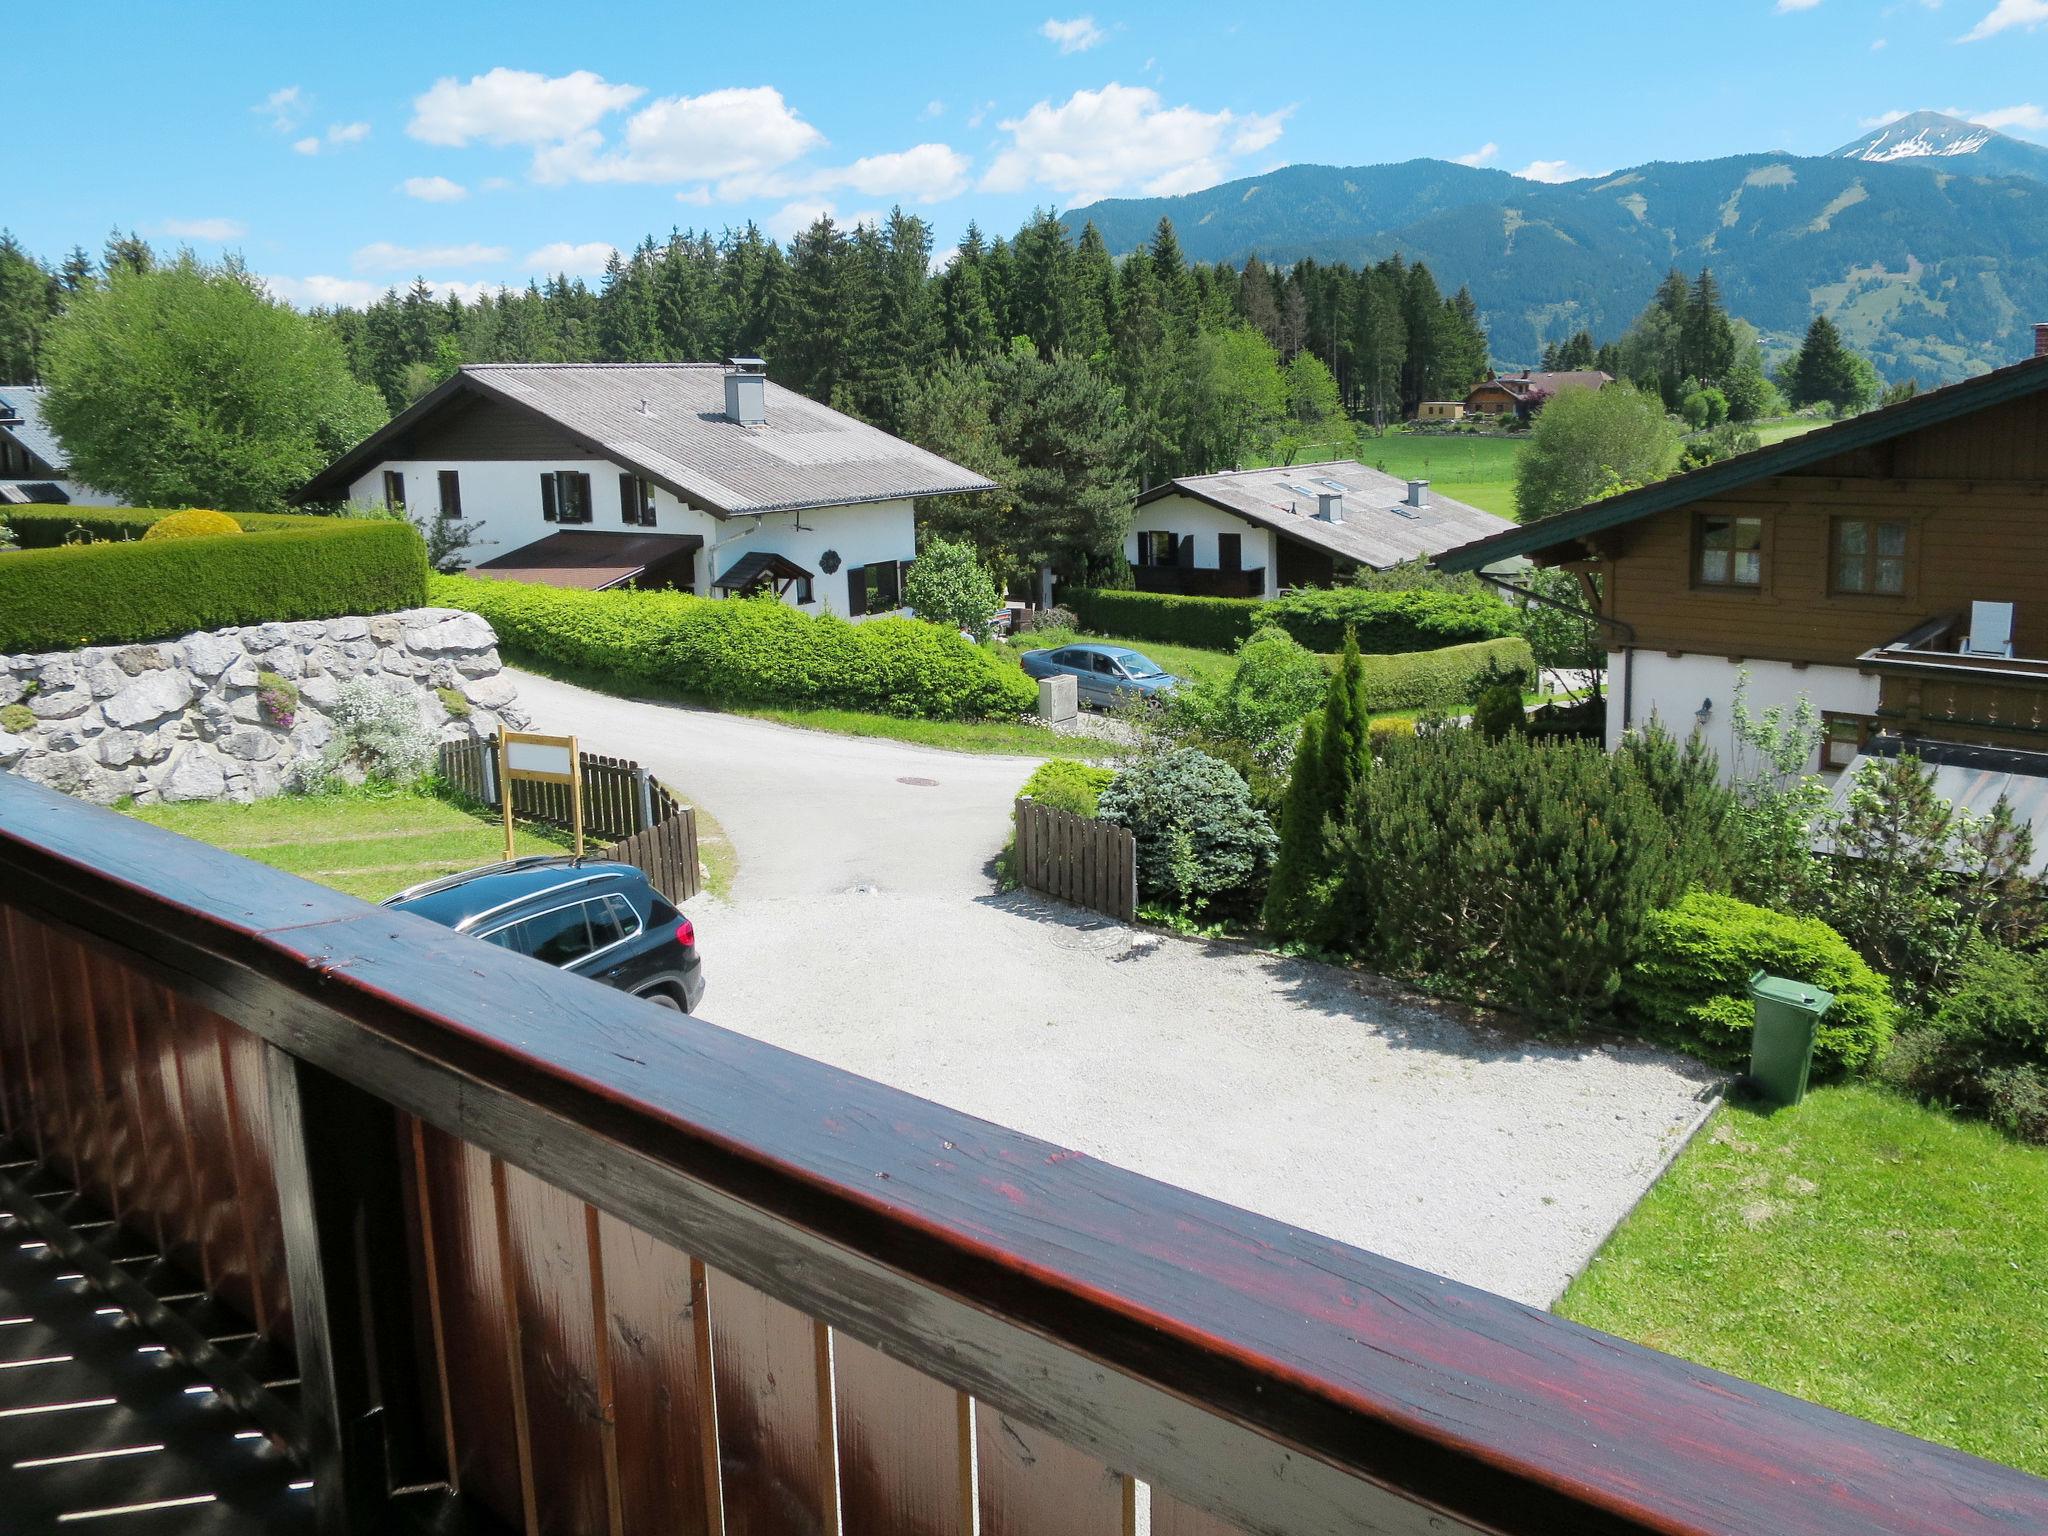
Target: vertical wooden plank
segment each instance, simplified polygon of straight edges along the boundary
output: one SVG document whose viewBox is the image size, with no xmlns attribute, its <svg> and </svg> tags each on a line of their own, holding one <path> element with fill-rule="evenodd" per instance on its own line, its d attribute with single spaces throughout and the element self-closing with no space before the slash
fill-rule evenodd
<svg viewBox="0 0 2048 1536">
<path fill-rule="evenodd" d="M 532 1470 L 536 1532 L 541 1536 L 578 1536 L 615 1529 L 611 1491 L 617 1479 L 610 1413 L 611 1383 L 604 1368 L 595 1324 L 603 1306 L 585 1203 L 515 1166 L 505 1164 L 501 1181 L 510 1288 L 515 1298 L 519 1354 L 529 1441 L 536 1449 Z"/>
<path fill-rule="evenodd" d="M 30 1085 L 42 1138 L 39 1150 L 42 1161 L 53 1170 L 76 1178 L 76 1161 L 69 1102 L 57 1040 L 66 1003 L 61 973 L 52 967 L 51 936 L 46 925 L 33 919 L 26 922 L 21 959 L 31 980 L 28 1001 L 22 1019 Z"/>
<path fill-rule="evenodd" d="M 1214 1515 L 1180 1503 L 1154 1486 L 1151 1490 L 1151 1536 L 1245 1536 L 1240 1528 L 1226 1523 Z"/>
<path fill-rule="evenodd" d="M 219 1019 L 217 1036 L 245 1242 L 250 1258 L 257 1327 L 268 1337 L 282 1341 L 290 1340 L 290 1305 L 277 1174 L 276 1155 L 263 1041 L 224 1019 Z M 379 1150 L 365 1148 L 359 1156 Z"/>
<path fill-rule="evenodd" d="M 164 1131 L 144 1100 L 142 1079 L 146 1064 L 137 1042 L 135 1011 L 144 992 L 141 978 L 124 968 L 110 968 L 113 987 L 107 1033 L 108 1055 L 116 1081 L 120 1115 L 128 1130 L 123 1149 L 125 1218 L 133 1228 L 150 1236 L 161 1253 L 166 1251 L 162 1230 L 162 1191 L 155 1182 L 163 1169 L 157 1143 Z"/>
<path fill-rule="evenodd" d="M 707 1274 L 718 1438 L 727 1536 L 837 1536 L 837 1502 L 829 1382 L 821 1341 L 827 1338 L 824 1325 L 713 1268 Z"/>
<path fill-rule="evenodd" d="M 255 1318 L 253 1267 L 245 1244 L 225 1085 L 216 1032 L 222 1023 L 211 1013 L 181 999 L 172 998 L 174 1064 L 181 1087 L 199 1215 L 198 1238 L 206 1287 L 246 1317 Z"/>
<path fill-rule="evenodd" d="M 91 1012 L 88 1045 L 91 1054 L 93 1084 L 99 1105 L 101 1158 L 109 1208 L 116 1219 L 146 1228 L 148 1223 L 131 1220 L 142 1210 L 147 1195 L 143 1188 L 142 1127 L 129 1108 L 122 1075 L 128 1052 L 126 1042 L 127 975 L 123 966 L 104 954 L 89 952 Z"/>
<path fill-rule="evenodd" d="M 24 1023 L 30 1003 L 30 977 L 18 942 L 28 919 L 11 907 L 0 905 L 0 1121 L 17 1146 L 37 1156 L 41 1132 L 35 1124 L 29 1087 L 30 1068 Z"/>
<path fill-rule="evenodd" d="M 978 1457 L 981 1536 L 1127 1536 L 1129 1493 L 1126 1479 L 1043 1431 L 977 1403 L 974 1414 Z"/>
<path fill-rule="evenodd" d="M 63 1006 L 54 1038 L 64 1078 L 63 1093 L 69 1108 L 78 1187 L 119 1218 L 111 1171 L 109 1118 L 103 1100 L 97 1057 L 98 1004 L 95 994 L 94 966 L 83 944 L 51 929 L 45 939 L 46 962 L 61 978 Z"/>
<path fill-rule="evenodd" d="M 148 1197 L 159 1240 L 159 1251 L 189 1272 L 205 1278 L 200 1238 L 201 1218 L 192 1165 L 190 1139 L 177 1077 L 171 995 L 164 987 L 142 976 L 131 977 L 130 1029 L 137 1069 L 138 1102 L 147 1127 L 147 1163 Z"/>
<path fill-rule="evenodd" d="M 491 1157 L 432 1126 L 421 1126 L 419 1141 L 424 1228 L 432 1231 L 432 1256 L 450 1391 L 449 1433 L 453 1446 L 452 1480 L 457 1488 L 518 1528 L 526 1528 L 524 1445 L 516 1431 L 513 1326 L 507 1305 Z"/>
<path fill-rule="evenodd" d="M 845 1536 L 973 1536 L 971 1417 L 965 1395 L 841 1333 L 834 1333 L 834 1357 L 842 1517 Z"/>
<path fill-rule="evenodd" d="M 677 1536 L 717 1536 L 723 1528 L 712 1382 L 710 1325 L 703 1266 L 688 1255 L 608 1215 L 598 1216 L 608 1339 L 616 1402 L 616 1436 L 621 1520 L 626 1533 L 661 1531 Z"/>
</svg>

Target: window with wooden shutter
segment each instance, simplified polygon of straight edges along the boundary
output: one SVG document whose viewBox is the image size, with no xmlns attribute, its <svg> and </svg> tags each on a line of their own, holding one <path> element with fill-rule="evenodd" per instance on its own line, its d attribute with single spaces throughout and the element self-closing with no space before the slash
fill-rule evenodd
<svg viewBox="0 0 2048 1536">
<path fill-rule="evenodd" d="M 848 615 L 858 616 L 866 612 L 867 579 L 865 566 L 848 566 L 846 570 L 848 594 Z"/>
<path fill-rule="evenodd" d="M 405 480 L 402 471 L 388 470 L 383 472 L 382 480 L 387 510 L 402 513 L 406 508 Z"/>
<path fill-rule="evenodd" d="M 445 519 L 458 519 L 462 516 L 459 472 L 451 469 L 438 472 L 440 516 Z"/>
<path fill-rule="evenodd" d="M 542 473 L 540 477 L 542 512 L 545 521 L 559 521 L 556 480 L 554 473 Z"/>
<path fill-rule="evenodd" d="M 622 522 L 631 525 L 638 525 L 640 518 L 639 493 L 639 479 L 630 473 L 621 473 L 618 477 L 621 517 Z"/>
<path fill-rule="evenodd" d="M 557 496 L 560 522 L 586 524 L 592 522 L 592 482 L 589 473 L 564 471 L 559 473 Z"/>
<path fill-rule="evenodd" d="M 1234 533 L 1225 533 L 1218 536 L 1219 551 L 1218 568 L 1227 571 L 1238 571 L 1242 569 L 1242 535 Z"/>
</svg>

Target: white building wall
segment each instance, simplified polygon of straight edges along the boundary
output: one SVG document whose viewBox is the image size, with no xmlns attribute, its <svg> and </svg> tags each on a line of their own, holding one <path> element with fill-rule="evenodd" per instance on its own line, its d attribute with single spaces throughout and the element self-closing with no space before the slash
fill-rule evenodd
<svg viewBox="0 0 2048 1536">
<path fill-rule="evenodd" d="M 848 570 L 871 563 L 912 560 L 916 554 L 914 503 L 908 499 L 841 507 L 721 518 L 684 504 L 666 489 L 654 489 L 656 523 L 651 531 L 623 522 L 619 477 L 626 470 L 609 460 L 587 459 L 495 461 L 385 461 L 358 478 L 349 489 L 349 501 L 383 505 L 385 471 L 404 473 L 407 512 L 418 522 L 440 515 L 439 472 L 450 469 L 459 473 L 463 521 L 482 524 L 471 550 L 477 560 L 495 559 L 557 531 L 627 531 L 699 535 L 704 541 L 696 562 L 696 593 L 709 597 L 711 582 L 744 554 L 758 550 L 778 553 L 815 573 L 811 611 L 848 612 Z M 541 476 L 559 471 L 583 472 L 591 476 L 592 520 L 585 525 L 547 522 L 542 513 Z M 842 565 L 828 576 L 819 562 L 826 550 L 837 550 Z"/>
<path fill-rule="evenodd" d="M 1753 716 L 1773 707 L 1794 708 L 1803 695 L 1817 710 L 1867 715 L 1876 713 L 1880 681 L 1851 667 L 1812 665 L 1798 669 L 1787 663 L 1753 660 L 1737 664 L 1720 656 L 1688 653 L 1677 656 L 1639 650 L 1634 653 L 1632 685 L 1625 680 L 1626 657 L 1620 652 L 1609 653 L 1607 678 L 1607 741 L 1618 745 L 1627 727 L 1641 728 L 1654 716 L 1681 742 L 1698 729 L 1720 761 L 1724 779 L 1729 776 L 1734 759 L 1733 704 L 1738 677 L 1746 672 L 1745 705 Z M 1713 706 L 1704 728 L 1698 725 L 1697 713 L 1707 699 Z M 1625 701 L 1633 718 L 1623 721 Z"/>
<path fill-rule="evenodd" d="M 1242 538 L 1242 569 L 1266 571 L 1265 594 L 1277 595 L 1277 534 L 1270 529 L 1185 495 L 1168 495 L 1137 509 L 1126 547 L 1126 558 L 1136 564 L 1139 532 L 1168 531 L 1195 539 L 1194 566 L 1204 569 L 1220 569 L 1218 535 L 1237 532 Z"/>
</svg>

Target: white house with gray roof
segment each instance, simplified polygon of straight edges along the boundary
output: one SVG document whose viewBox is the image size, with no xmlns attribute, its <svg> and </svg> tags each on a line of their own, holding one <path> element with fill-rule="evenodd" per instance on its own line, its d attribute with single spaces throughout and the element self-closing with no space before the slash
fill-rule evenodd
<svg viewBox="0 0 2048 1536">
<path fill-rule="evenodd" d="M 1141 494 L 1125 549 L 1139 589 L 1180 594 L 1271 598 L 1285 588 L 1330 585 L 1347 580 L 1359 568 L 1387 569 L 1513 528 L 1510 521 L 1433 492 L 1428 481 L 1403 481 L 1351 460 L 1180 477 Z"/>
<path fill-rule="evenodd" d="M 42 414 L 46 391 L 40 386 L 0 385 L 0 509 L 10 505 L 116 505 L 120 499 L 79 483 L 68 474 L 68 456 Z"/>
<path fill-rule="evenodd" d="M 769 381 L 757 358 L 717 364 L 483 364 L 466 366 L 301 488 L 302 503 L 368 502 L 404 509 L 416 522 L 443 517 L 478 524 L 475 574 L 591 589 L 627 585 L 674 588 L 710 597 L 769 590 L 793 605 L 855 617 L 899 608 L 903 566 L 915 556 L 914 502 L 919 498 L 993 489 L 992 481 Z"/>
</svg>

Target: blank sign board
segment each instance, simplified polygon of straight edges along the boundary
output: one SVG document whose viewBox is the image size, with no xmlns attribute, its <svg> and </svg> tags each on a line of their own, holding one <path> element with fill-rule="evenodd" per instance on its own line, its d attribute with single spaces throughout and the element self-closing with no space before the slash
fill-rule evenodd
<svg viewBox="0 0 2048 1536">
<path fill-rule="evenodd" d="M 509 733 L 504 740 L 505 763 L 508 774 L 515 777 L 567 782 L 573 777 L 575 748 L 573 738 L 550 738 Z"/>
</svg>

